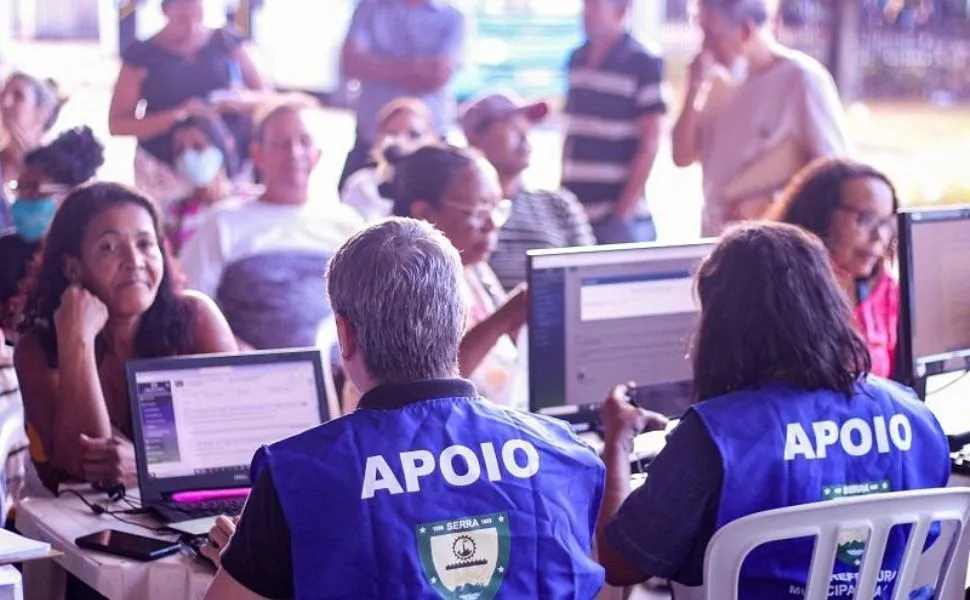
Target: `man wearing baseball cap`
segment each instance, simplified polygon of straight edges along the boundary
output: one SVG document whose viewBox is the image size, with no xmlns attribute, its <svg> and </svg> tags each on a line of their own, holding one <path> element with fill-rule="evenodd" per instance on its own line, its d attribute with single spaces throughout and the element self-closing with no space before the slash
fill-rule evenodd
<svg viewBox="0 0 970 600">
<path fill-rule="evenodd" d="M 595 244 L 595 239 L 583 208 L 572 194 L 566 190 L 551 191 L 526 189 L 521 176 L 530 164 L 531 146 L 528 139 L 533 125 L 543 120 L 549 113 L 549 106 L 543 102 L 525 104 L 507 95 L 494 93 L 472 101 L 461 111 L 460 122 L 470 145 L 482 152 L 498 172 L 505 197 L 512 200 L 512 211 L 509 219 L 499 232 L 497 247 L 490 260 L 490 264 L 502 285 L 509 290 L 526 279 L 526 254 L 527 250 Z"/>
</svg>

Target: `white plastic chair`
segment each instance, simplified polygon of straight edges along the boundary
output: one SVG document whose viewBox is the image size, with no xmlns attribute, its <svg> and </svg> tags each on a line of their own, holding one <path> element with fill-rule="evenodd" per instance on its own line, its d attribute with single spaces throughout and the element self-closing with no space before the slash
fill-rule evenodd
<svg viewBox="0 0 970 600">
<path fill-rule="evenodd" d="M 970 488 L 949 488 L 868 495 L 783 508 L 750 515 L 729 523 L 716 532 L 707 548 L 704 569 L 706 600 L 736 600 L 742 562 L 751 551 L 765 543 L 802 537 L 816 537 L 804 600 L 823 600 L 827 599 L 840 531 L 865 528 L 870 532 L 856 586 L 855 600 L 873 599 L 890 529 L 895 525 L 913 524 L 896 579 L 893 600 L 907 600 L 912 589 L 929 528 L 934 521 L 956 521 L 958 525 L 951 538 L 943 534 L 935 543 L 949 543 L 935 582 L 936 600 L 962 600 L 970 551 L 970 538 L 967 534 L 970 523 Z"/>
<path fill-rule="evenodd" d="M 341 415 L 340 396 L 333 373 L 332 353 L 338 342 L 337 331 L 335 318 L 332 314 L 322 322 L 318 330 L 316 340 L 316 346 L 321 352 L 325 393 L 327 397 L 328 408 L 331 420 Z"/>
</svg>

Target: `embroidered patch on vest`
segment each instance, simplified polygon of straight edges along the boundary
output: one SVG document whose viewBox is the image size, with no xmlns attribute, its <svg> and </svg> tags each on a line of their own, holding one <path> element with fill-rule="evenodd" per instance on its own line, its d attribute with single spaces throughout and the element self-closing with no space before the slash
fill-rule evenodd
<svg viewBox="0 0 970 600">
<path fill-rule="evenodd" d="M 869 533 L 868 529 L 863 528 L 840 531 L 836 556 L 838 561 L 845 565 L 856 567 L 860 567 Z M 828 486 L 824 486 L 822 490 L 823 500 L 831 500 L 839 498 L 885 493 L 892 491 L 890 481 L 884 481 L 867 482 L 856 484 L 848 484 Z"/>
<path fill-rule="evenodd" d="M 490 600 L 495 597 L 502 583 L 508 566 L 510 550 L 510 531 L 507 513 L 495 513 L 472 517 L 463 517 L 442 521 L 417 525 L 415 529 L 420 557 L 425 577 L 440 597 L 446 600 Z"/>
</svg>

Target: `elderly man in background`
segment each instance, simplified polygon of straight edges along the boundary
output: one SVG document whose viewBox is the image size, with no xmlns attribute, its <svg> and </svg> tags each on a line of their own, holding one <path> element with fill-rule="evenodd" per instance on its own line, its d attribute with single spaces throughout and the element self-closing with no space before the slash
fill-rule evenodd
<svg viewBox="0 0 970 600">
<path fill-rule="evenodd" d="M 562 185 L 575 194 L 585 208 L 599 243 L 619 243 L 654 240 L 657 234 L 645 197 L 645 187 L 657 154 L 666 106 L 662 95 L 663 61 L 659 55 L 649 51 L 630 35 L 625 25 L 632 0 L 584 0 L 583 23 L 588 42 L 572 53 L 569 62 L 569 86 L 566 104 L 567 125 L 562 168 Z"/>
<path fill-rule="evenodd" d="M 359 80 L 361 85 L 357 109 L 356 140 L 348 156 L 337 189 L 342 189 L 347 178 L 358 170 L 371 164 L 370 152 L 376 140 L 378 112 L 391 100 L 401 97 L 416 97 L 429 108 L 437 134 L 444 136 L 454 117 L 454 102 L 450 94 L 448 84 L 460 64 L 465 36 L 465 26 L 463 13 L 447 0 L 360 0 L 353 16 L 341 55 L 341 68 L 345 77 Z"/>
<path fill-rule="evenodd" d="M 252 202 L 219 204 L 204 220 L 194 237 L 187 242 L 180 256 L 181 266 L 190 286 L 216 300 L 243 346 L 261 349 L 315 346 L 321 323 L 331 314 L 321 277 L 329 259 L 344 240 L 365 225 L 355 210 L 343 204 L 327 205 L 311 201 L 309 188 L 311 175 L 321 158 L 321 151 L 310 129 L 310 119 L 318 108 L 310 99 L 297 96 L 286 98 L 264 109 L 256 127 L 252 152 L 255 167 L 266 187 L 262 197 Z"/>
<path fill-rule="evenodd" d="M 673 131 L 672 148 L 674 164 L 684 167 L 700 161 L 704 189 L 703 236 L 717 236 L 729 222 L 763 217 L 776 195 L 801 168 L 816 158 L 846 154 L 847 148 L 844 113 L 833 79 L 822 65 L 808 55 L 783 46 L 773 37 L 777 0 L 700 0 L 699 23 L 704 35 L 702 49 L 690 66 L 687 91 L 680 116 Z"/>
<path fill-rule="evenodd" d="M 530 250 L 595 244 L 595 239 L 584 211 L 573 194 L 565 190 L 532 190 L 525 187 L 522 174 L 530 165 L 532 148 L 528 139 L 533 125 L 543 120 L 549 112 L 549 106 L 543 102 L 525 105 L 505 95 L 491 94 L 475 100 L 465 107 L 459 120 L 470 146 L 480 150 L 497 171 L 502 187 L 503 197 L 512 200 L 511 215 L 499 231 L 497 246 L 490 259 L 490 265 L 504 288 L 510 290 L 526 280 L 526 252 Z"/>
<path fill-rule="evenodd" d="M 207 600 L 262 598 L 420 598 L 490 592 L 506 598 L 593 598 L 603 583 L 603 570 L 591 559 L 591 542 L 603 486 L 604 468 L 594 452 L 558 421 L 490 404 L 479 398 L 471 383 L 457 378 L 458 350 L 466 321 L 461 258 L 448 240 L 428 223 L 393 217 L 352 236 L 334 256 L 328 270 L 328 293 L 337 318 L 339 343 L 347 374 L 364 394 L 358 410 L 291 438 L 259 449 L 252 463 L 254 486 L 237 528 L 221 556 L 221 568 L 209 590 Z"/>
</svg>

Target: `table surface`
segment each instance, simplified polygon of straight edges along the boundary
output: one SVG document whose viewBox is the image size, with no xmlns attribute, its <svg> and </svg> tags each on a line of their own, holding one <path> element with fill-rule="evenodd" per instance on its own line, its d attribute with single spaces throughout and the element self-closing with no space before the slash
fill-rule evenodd
<svg viewBox="0 0 970 600">
<path fill-rule="evenodd" d="M 78 497 L 64 493 L 58 498 L 31 498 L 23 500 L 17 507 L 16 524 L 21 534 L 27 537 L 48 542 L 65 554 L 53 560 L 61 567 L 74 575 L 109 599 L 136 598 L 142 600 L 163 599 L 202 599 L 214 573 L 212 567 L 181 552 L 156 561 L 144 562 L 78 548 L 74 543 L 77 538 L 106 529 L 115 529 L 139 535 L 175 540 L 177 536 L 156 533 L 142 527 L 122 522 L 109 515 L 95 515 Z M 160 523 L 144 515 L 118 515 L 127 520 L 143 523 L 152 528 L 160 527 Z M 104 500 L 105 494 L 79 490 L 91 503 L 99 503 Z M 122 502 L 111 506 L 111 510 L 123 510 L 127 506 Z"/>
</svg>

